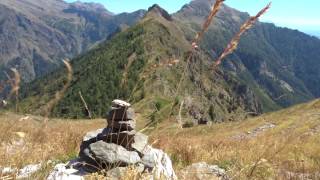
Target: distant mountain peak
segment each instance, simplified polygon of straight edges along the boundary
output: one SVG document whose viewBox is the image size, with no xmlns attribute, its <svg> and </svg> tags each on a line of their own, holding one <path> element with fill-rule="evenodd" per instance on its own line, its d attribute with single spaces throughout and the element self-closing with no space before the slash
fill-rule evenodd
<svg viewBox="0 0 320 180">
<path fill-rule="evenodd" d="M 155 4 L 148 9 L 148 13 L 153 13 L 157 15 L 161 16 L 169 21 L 173 20 L 172 19 L 171 15 L 165 10 L 158 5 L 159 4 Z"/>
<path fill-rule="evenodd" d="M 89 11 L 103 12 L 107 12 L 109 15 L 113 15 L 113 13 L 109 12 L 103 5 L 99 3 L 87 2 L 76 1 L 76 2 L 69 4 L 72 6 L 80 10 Z"/>
</svg>

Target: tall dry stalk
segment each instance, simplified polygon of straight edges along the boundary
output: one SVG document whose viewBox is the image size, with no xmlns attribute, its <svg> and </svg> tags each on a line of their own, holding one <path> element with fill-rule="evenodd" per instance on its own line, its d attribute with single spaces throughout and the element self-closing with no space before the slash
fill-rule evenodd
<svg viewBox="0 0 320 180">
<path fill-rule="evenodd" d="M 246 31 L 250 29 L 259 18 L 260 17 L 270 8 L 271 4 L 270 2 L 266 7 L 261 10 L 256 16 L 251 17 L 240 27 L 240 31 L 236 34 L 230 42 L 227 47 L 224 51 L 219 57 L 216 61 L 214 65 L 215 67 L 221 64 L 222 60 L 228 55 L 232 53 L 237 47 L 241 37 Z M 211 23 L 214 16 L 216 15 L 220 8 L 224 0 L 217 0 L 215 4 L 212 6 L 211 11 L 209 15 L 204 23 L 200 32 L 198 32 L 195 38 L 192 42 L 192 50 L 189 55 L 187 59 L 187 62 L 182 76 L 179 81 L 175 96 L 176 97 L 179 91 L 189 63 L 193 55 L 194 49 L 198 48 L 198 44 L 202 38 L 204 34 L 208 29 Z M 171 111 L 170 116 L 173 110 L 174 106 L 175 105 L 173 105 L 171 109 Z"/>
<path fill-rule="evenodd" d="M 67 81 L 64 85 L 62 89 L 60 91 L 56 92 L 54 99 L 51 100 L 47 103 L 45 111 L 45 121 L 44 119 L 45 124 L 47 124 L 50 114 L 55 105 L 61 100 L 71 83 L 73 74 L 73 70 L 71 65 L 68 60 L 63 60 L 63 62 L 67 69 L 68 74 L 67 75 Z"/>
<path fill-rule="evenodd" d="M 225 0 L 216 0 L 215 4 L 212 6 L 210 14 L 209 14 L 204 23 L 202 26 L 202 27 L 201 31 L 198 32 L 195 37 L 191 44 L 192 49 L 189 54 L 187 58 L 186 64 L 184 68 L 184 70 L 182 76 L 179 81 L 176 92 L 175 97 L 176 97 L 181 87 L 181 84 L 184 79 L 184 77 L 188 68 L 188 66 L 193 56 L 195 49 L 197 49 L 199 43 L 203 37 L 203 36 L 208 29 L 213 20 L 213 19 L 219 11 L 222 5 Z"/>
<path fill-rule="evenodd" d="M 240 28 L 240 30 L 232 39 L 223 52 L 215 62 L 214 66 L 216 67 L 217 66 L 221 64 L 224 58 L 228 55 L 232 53 L 237 49 L 241 36 L 252 27 L 257 20 L 265 13 L 266 13 L 269 8 L 271 7 L 271 3 L 269 3 L 266 7 L 261 10 L 257 15 L 249 18 Z"/>
<path fill-rule="evenodd" d="M 10 84 L 11 88 L 11 90 L 9 94 L 9 100 L 14 94 L 15 98 L 15 106 L 16 112 L 18 112 L 19 98 L 19 92 L 21 80 L 21 78 L 20 74 L 17 69 L 13 68 L 9 69 L 13 72 L 14 76 L 12 79 L 7 73 L 5 73 L 8 79 L 8 83 Z"/>
<path fill-rule="evenodd" d="M 208 29 L 213 20 L 214 17 L 216 16 L 220 9 L 222 5 L 225 0 L 216 0 L 215 4 L 211 7 L 211 10 L 202 27 L 201 31 L 198 32 L 193 40 L 191 44 L 191 51 L 190 51 L 186 61 L 186 65 L 185 66 L 181 77 L 178 83 L 175 93 L 174 97 L 177 97 L 178 93 L 179 93 L 180 89 L 188 68 L 188 66 L 193 56 L 195 51 L 198 47 L 198 43 L 200 42 L 203 37 L 203 36 Z M 170 117 L 173 111 L 175 105 L 173 102 L 168 118 Z M 182 124 L 178 124 L 181 126 L 182 128 Z M 183 123 L 181 122 L 179 121 L 179 123 Z"/>
<path fill-rule="evenodd" d="M 16 112 L 20 111 L 19 110 L 19 93 L 21 78 L 19 73 L 17 69 L 13 68 L 11 68 L 12 73 L 13 71 L 14 76 L 14 80 L 12 86 L 11 92 L 10 93 L 10 97 L 13 93 L 15 95 L 16 101 Z"/>
<path fill-rule="evenodd" d="M 211 23 L 212 23 L 213 17 L 215 17 L 218 12 L 220 9 L 220 8 L 225 0 L 216 0 L 215 4 L 211 7 L 211 9 L 210 13 L 207 18 L 203 25 L 202 24 L 202 28 L 201 31 L 199 31 L 194 39 L 192 45 L 193 43 L 193 49 L 194 47 L 202 38 L 205 33 L 208 29 Z"/>
</svg>

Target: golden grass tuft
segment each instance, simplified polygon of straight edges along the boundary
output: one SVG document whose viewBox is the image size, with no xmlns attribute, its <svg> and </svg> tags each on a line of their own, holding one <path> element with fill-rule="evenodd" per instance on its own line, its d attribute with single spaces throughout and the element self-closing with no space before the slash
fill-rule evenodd
<svg viewBox="0 0 320 180">
<path fill-rule="evenodd" d="M 63 162 L 74 158 L 78 155 L 79 149 L 82 139 L 86 132 L 105 127 L 105 120 L 80 120 L 76 121 L 63 119 L 64 120 L 54 119 L 48 122 L 47 128 L 43 128 L 43 124 L 42 117 L 38 117 L 28 116 L 28 118 L 18 115 L 10 113 L 0 115 L 0 167 L 13 167 L 20 168 L 26 165 L 31 164 L 45 163 L 49 160 L 57 160 Z"/>
</svg>

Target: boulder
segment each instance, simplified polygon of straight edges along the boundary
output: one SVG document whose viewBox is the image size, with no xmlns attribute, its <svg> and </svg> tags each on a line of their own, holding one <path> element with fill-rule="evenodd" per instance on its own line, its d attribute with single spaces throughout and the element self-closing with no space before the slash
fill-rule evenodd
<svg viewBox="0 0 320 180">
<path fill-rule="evenodd" d="M 152 169 L 152 174 L 154 174 L 156 180 L 157 179 L 173 179 L 173 180 L 177 179 L 173 168 L 172 163 L 168 155 L 161 150 L 153 148 L 149 145 L 145 147 L 143 151 L 143 156 L 141 160 L 141 163 L 145 165 L 146 168 L 151 169 Z"/>
<path fill-rule="evenodd" d="M 196 163 L 189 166 L 180 171 L 178 175 L 179 175 L 179 178 L 184 179 L 201 179 L 220 180 L 226 180 L 230 179 L 228 178 L 224 169 L 222 169 L 215 165 L 210 165 L 204 162 L 199 162 L 201 163 Z"/>
<path fill-rule="evenodd" d="M 98 142 L 91 144 L 90 145 L 89 152 L 91 157 L 94 157 L 94 159 L 102 164 L 109 165 L 115 165 L 124 166 L 137 163 L 141 161 L 140 157 L 137 152 L 131 151 L 129 151 L 123 147 L 119 145 L 111 143 L 107 143 L 103 141 L 98 141 Z"/>
<path fill-rule="evenodd" d="M 111 130 L 112 129 L 105 128 L 103 129 L 99 129 L 95 131 L 88 132 L 83 138 L 83 140 L 80 146 L 80 149 L 79 156 L 82 160 L 87 162 L 89 163 L 96 164 L 96 162 L 92 160 L 95 158 L 91 157 L 91 155 L 89 149 L 89 145 L 96 142 L 101 140 L 106 139 L 107 135 L 110 134 Z"/>
</svg>

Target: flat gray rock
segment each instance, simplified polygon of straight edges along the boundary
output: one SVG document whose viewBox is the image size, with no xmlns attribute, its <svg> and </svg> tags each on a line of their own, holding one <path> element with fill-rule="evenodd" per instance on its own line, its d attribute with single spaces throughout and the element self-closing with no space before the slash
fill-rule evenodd
<svg viewBox="0 0 320 180">
<path fill-rule="evenodd" d="M 100 134 L 102 133 L 104 129 L 97 129 L 99 130 L 91 131 L 87 133 L 86 134 L 83 138 L 83 141 L 88 141 L 95 138 Z"/>
<path fill-rule="evenodd" d="M 121 131 L 131 131 L 135 129 L 136 127 L 136 122 L 135 120 L 123 121 L 113 121 L 108 119 L 107 121 L 108 123 L 108 128 L 109 128 Z"/>
<path fill-rule="evenodd" d="M 122 165 L 135 164 L 139 162 L 141 160 L 137 152 L 131 151 L 126 150 L 124 147 L 111 143 L 107 143 L 103 141 L 99 141 L 95 143 L 94 143 L 89 146 L 90 147 L 90 151 L 95 158 L 97 160 L 103 163 L 110 164 L 118 164 Z"/>
<path fill-rule="evenodd" d="M 148 140 L 148 136 L 138 132 L 134 137 L 134 141 L 131 145 L 132 148 L 140 153 L 144 153 L 143 152 L 147 147 Z"/>
<path fill-rule="evenodd" d="M 112 143 L 123 146 L 123 147 L 127 149 L 132 150 L 131 148 L 131 144 L 134 143 L 134 138 L 136 134 L 136 132 L 134 131 L 124 131 L 120 132 L 117 132 L 109 133 L 104 140 L 104 141 L 108 143 Z"/>
<path fill-rule="evenodd" d="M 122 121 L 133 120 L 135 118 L 135 114 L 134 109 L 125 107 L 111 107 L 113 108 L 109 111 L 107 119 L 111 121 Z"/>
</svg>

